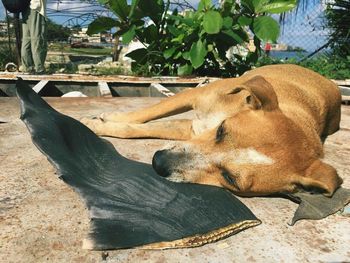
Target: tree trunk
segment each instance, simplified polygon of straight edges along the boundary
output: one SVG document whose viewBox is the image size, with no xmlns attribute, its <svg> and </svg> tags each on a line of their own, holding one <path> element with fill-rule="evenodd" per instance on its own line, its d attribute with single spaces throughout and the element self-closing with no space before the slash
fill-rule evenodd
<svg viewBox="0 0 350 263">
<path fill-rule="evenodd" d="M 122 48 L 121 45 L 119 48 L 119 36 L 117 35 L 116 34 L 115 39 L 113 51 L 113 55 L 112 59 L 113 61 L 117 61 L 119 60 L 119 56 L 121 52 Z"/>
</svg>

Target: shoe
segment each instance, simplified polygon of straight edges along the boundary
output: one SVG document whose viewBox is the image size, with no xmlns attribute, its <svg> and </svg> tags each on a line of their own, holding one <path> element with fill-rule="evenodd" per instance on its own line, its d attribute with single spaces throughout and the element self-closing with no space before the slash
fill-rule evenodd
<svg viewBox="0 0 350 263">
<path fill-rule="evenodd" d="M 34 72 L 35 72 L 33 68 L 26 68 L 21 65 L 18 70 L 18 72 L 22 74 L 27 74 L 25 75 L 30 74 L 34 74 Z"/>
</svg>

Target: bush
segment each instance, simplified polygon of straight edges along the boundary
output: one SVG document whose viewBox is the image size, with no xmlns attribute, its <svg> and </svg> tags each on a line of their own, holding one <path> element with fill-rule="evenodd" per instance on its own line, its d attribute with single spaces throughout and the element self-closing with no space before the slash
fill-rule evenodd
<svg viewBox="0 0 350 263">
<path fill-rule="evenodd" d="M 71 30 L 68 28 L 58 24 L 49 19 L 47 21 L 47 37 L 48 41 L 67 41 L 71 33 Z"/>
<path fill-rule="evenodd" d="M 1 43 L 0 44 L 0 70 L 5 70 L 5 65 L 10 62 L 15 62 L 13 63 L 17 64 L 16 51 L 15 46 L 13 43 L 12 45 L 11 51 L 8 45 L 8 43 L 3 42 Z"/>
<path fill-rule="evenodd" d="M 332 49 L 332 53 L 344 57 L 350 56 L 350 15 L 349 17 L 350 9 L 350 0 L 335 0 L 327 5 L 326 13 L 326 22 L 327 26 L 330 30 L 330 33 L 329 37 L 330 41 L 330 46 Z"/>
<path fill-rule="evenodd" d="M 49 68 L 46 68 L 48 74 L 53 74 L 59 72 L 59 73 L 74 74 L 78 72 L 78 66 L 75 64 L 70 62 L 68 63 L 50 63 L 48 67 Z"/>
<path fill-rule="evenodd" d="M 324 55 L 313 59 L 307 60 L 303 62 L 299 63 L 299 65 L 309 68 L 315 71 L 328 78 L 341 80 L 348 79 L 350 78 L 350 57 L 342 57 L 334 55 L 330 55 L 328 56 Z"/>
<path fill-rule="evenodd" d="M 116 15 L 117 19 L 109 17 L 99 17 L 89 25 L 88 33 L 92 34 L 116 28 L 117 40 L 120 36 L 125 45 L 136 39 L 143 44 L 144 48 L 137 49 L 127 54 L 133 61 L 131 70 L 146 75 L 182 75 L 235 76 L 243 73 L 255 63 L 260 54 L 261 41 L 275 42 L 279 34 L 279 24 L 269 15 L 288 11 L 295 7 L 297 0 L 243 0 L 239 1 L 231 0 L 222 1 L 220 5 L 214 5 L 212 0 L 200 0 L 197 10 L 187 10 L 180 12 L 176 9 L 170 11 L 170 0 L 99 0 L 99 2 L 106 5 Z M 252 37 L 257 48 L 253 53 L 247 49 L 249 40 L 248 31 L 252 33 Z M 238 50 L 244 50 L 244 52 L 235 52 L 232 59 L 226 56 L 227 51 L 234 46 Z"/>
<path fill-rule="evenodd" d="M 281 61 L 283 60 L 276 59 L 269 57 L 262 57 L 256 65 L 258 67 L 266 65 L 277 64 L 296 64 L 310 69 L 330 79 L 335 79 L 339 80 L 350 79 L 350 57 L 341 57 L 336 55 L 330 54 L 324 54 L 326 55 L 321 55 L 314 58 L 299 62 L 295 59 L 290 59 L 286 61 Z"/>
</svg>

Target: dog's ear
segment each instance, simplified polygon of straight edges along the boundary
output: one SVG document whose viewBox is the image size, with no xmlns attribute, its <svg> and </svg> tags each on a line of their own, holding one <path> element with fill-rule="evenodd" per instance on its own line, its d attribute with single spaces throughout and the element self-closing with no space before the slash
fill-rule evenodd
<svg viewBox="0 0 350 263">
<path fill-rule="evenodd" d="M 335 168 L 319 160 L 315 160 L 305 172 L 305 176 L 301 176 L 297 179 L 296 183 L 302 186 L 304 189 L 314 191 L 320 192 L 326 196 L 332 196 L 335 190 L 341 185 L 343 181 L 338 175 Z"/>
<path fill-rule="evenodd" d="M 249 95 L 246 97 L 246 101 L 250 106 L 254 110 L 261 109 L 268 111 L 274 110 L 278 108 L 278 102 L 276 94 L 271 85 L 266 79 L 261 76 L 256 76 L 237 87 L 230 92 L 230 94 L 234 94 L 238 93 L 243 90 L 249 91 Z"/>
</svg>

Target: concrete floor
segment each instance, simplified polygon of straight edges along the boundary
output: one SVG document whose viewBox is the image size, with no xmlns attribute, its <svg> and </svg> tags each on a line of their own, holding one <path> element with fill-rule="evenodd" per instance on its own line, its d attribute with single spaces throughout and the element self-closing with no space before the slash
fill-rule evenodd
<svg viewBox="0 0 350 263">
<path fill-rule="evenodd" d="M 0 262 L 103 262 L 102 252 L 81 250 L 81 242 L 88 230 L 88 214 L 77 194 L 56 177 L 54 169 L 32 143 L 29 134 L 24 125 L 19 119 L 19 106 L 16 98 L 0 98 Z M 301 221 L 292 227 L 288 225 L 297 206 L 290 201 L 278 198 L 240 198 L 263 223 L 259 226 L 245 231 L 224 240 L 198 248 L 155 251 L 136 249 L 109 251 L 106 260 L 110 262 L 314 262 L 350 262 L 350 218 L 337 213 L 321 221 Z M 73 99 L 51 98 L 47 101 L 59 111 L 75 118 L 97 115 L 102 112 L 112 110 L 127 111 L 144 107 L 160 100 L 156 98 L 86 98 Z M 336 167 L 339 173 L 344 179 L 344 187 L 350 188 L 350 106 L 343 106 L 341 130 L 329 138 L 325 146 L 326 161 Z M 158 140 L 131 140 L 109 139 L 123 155 L 139 161 L 150 162 L 154 152 L 169 142 Z"/>
</svg>

